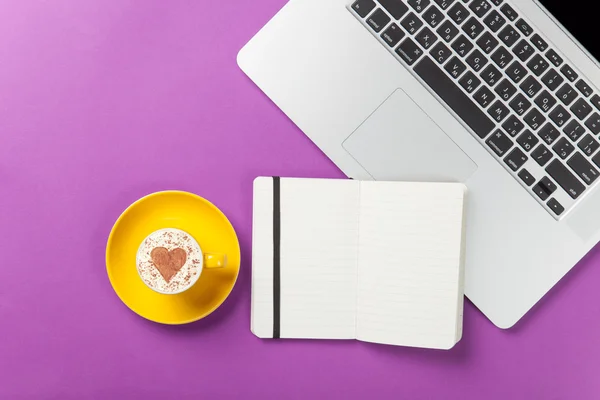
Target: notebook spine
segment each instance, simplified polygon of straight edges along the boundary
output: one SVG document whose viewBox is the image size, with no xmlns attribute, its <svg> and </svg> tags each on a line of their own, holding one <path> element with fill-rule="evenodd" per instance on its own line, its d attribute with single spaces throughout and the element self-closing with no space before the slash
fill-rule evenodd
<svg viewBox="0 0 600 400">
<path fill-rule="evenodd" d="M 280 270 L 280 250 L 281 232 L 280 209 L 280 177 L 273 177 L 273 338 L 280 338 L 280 285 L 281 281 Z"/>
</svg>

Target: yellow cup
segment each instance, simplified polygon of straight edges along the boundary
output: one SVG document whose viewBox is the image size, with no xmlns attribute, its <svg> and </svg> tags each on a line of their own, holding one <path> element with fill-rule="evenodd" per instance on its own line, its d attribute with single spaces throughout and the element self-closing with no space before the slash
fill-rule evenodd
<svg viewBox="0 0 600 400">
<path fill-rule="evenodd" d="M 226 254 L 210 253 L 204 253 L 196 240 L 188 233 L 182 230 L 174 228 L 164 228 L 151 233 L 141 242 L 136 255 L 136 267 L 142 281 L 151 289 L 162 294 L 173 295 L 181 293 L 191 288 L 199 279 L 204 269 L 225 268 L 227 263 L 227 258 Z"/>
</svg>

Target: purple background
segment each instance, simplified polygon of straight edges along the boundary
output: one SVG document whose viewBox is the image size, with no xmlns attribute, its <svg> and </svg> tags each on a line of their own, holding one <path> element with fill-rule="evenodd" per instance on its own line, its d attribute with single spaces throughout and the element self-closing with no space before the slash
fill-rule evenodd
<svg viewBox="0 0 600 400">
<path fill-rule="evenodd" d="M 259 175 L 270 175 L 342 178 L 343 174 L 248 80 L 236 66 L 236 53 L 283 4 L 284 0 L 192 1 L 132 0 L 5 0 L 0 2 L 0 375 L 0 399 L 58 398 L 229 398 L 335 398 L 480 399 L 600 399 L 600 248 L 593 251 L 515 328 L 505 332 L 494 327 L 469 302 L 466 307 L 463 340 L 449 352 L 374 345 L 351 341 L 260 341 L 249 332 L 252 179 Z M 169 328 L 148 322 L 128 310 L 113 292 L 106 275 L 104 261 L 105 240 L 115 219 L 131 202 L 147 193 L 165 189 L 189 190 L 210 199 L 228 215 L 239 235 L 243 260 L 240 276 L 232 295 L 216 313 L 193 325 Z"/>
</svg>

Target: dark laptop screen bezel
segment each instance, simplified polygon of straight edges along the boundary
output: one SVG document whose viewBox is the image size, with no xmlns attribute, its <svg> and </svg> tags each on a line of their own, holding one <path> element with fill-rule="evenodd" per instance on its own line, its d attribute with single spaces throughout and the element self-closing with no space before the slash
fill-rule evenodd
<svg viewBox="0 0 600 400">
<path fill-rule="evenodd" d="M 578 1 L 558 0 L 537 0 L 538 3 L 564 27 L 572 37 L 576 39 L 594 59 L 597 64 L 600 59 L 600 42 L 597 32 L 600 19 L 594 11 L 597 7 L 582 7 L 583 3 Z"/>
</svg>

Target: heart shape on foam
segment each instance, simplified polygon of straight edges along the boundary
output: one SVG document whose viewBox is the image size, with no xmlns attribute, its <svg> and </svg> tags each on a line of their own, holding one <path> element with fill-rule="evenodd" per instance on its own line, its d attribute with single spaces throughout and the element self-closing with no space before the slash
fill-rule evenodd
<svg viewBox="0 0 600 400">
<path fill-rule="evenodd" d="M 156 247 L 151 252 L 150 256 L 155 266 L 167 283 L 171 281 L 171 280 L 183 266 L 187 259 L 187 254 L 185 250 L 181 248 L 176 248 L 169 251 L 163 247 Z"/>
</svg>

